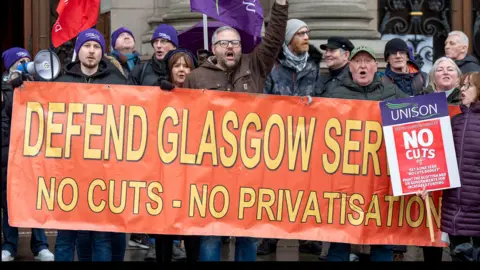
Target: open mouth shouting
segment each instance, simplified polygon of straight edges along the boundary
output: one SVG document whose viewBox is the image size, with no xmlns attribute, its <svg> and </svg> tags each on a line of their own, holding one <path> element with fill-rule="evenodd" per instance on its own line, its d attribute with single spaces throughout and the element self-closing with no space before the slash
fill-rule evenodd
<svg viewBox="0 0 480 270">
<path fill-rule="evenodd" d="M 235 55 L 233 51 L 227 51 L 225 54 L 227 62 L 228 61 L 234 61 L 235 59 Z"/>
</svg>

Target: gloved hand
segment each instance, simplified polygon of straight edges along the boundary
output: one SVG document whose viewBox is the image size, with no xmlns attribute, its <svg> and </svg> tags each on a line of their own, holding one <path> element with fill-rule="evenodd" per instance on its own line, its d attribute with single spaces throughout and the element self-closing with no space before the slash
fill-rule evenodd
<svg viewBox="0 0 480 270">
<path fill-rule="evenodd" d="M 14 73 L 13 75 L 12 73 L 12 77 L 9 82 L 9 83 L 14 89 L 20 87 L 23 83 L 24 79 L 22 74 L 20 73 L 21 74 Z"/>
<path fill-rule="evenodd" d="M 163 79 L 159 79 L 158 84 L 160 86 L 161 90 L 170 91 L 175 88 L 175 85 L 171 83 L 167 80 Z"/>
</svg>

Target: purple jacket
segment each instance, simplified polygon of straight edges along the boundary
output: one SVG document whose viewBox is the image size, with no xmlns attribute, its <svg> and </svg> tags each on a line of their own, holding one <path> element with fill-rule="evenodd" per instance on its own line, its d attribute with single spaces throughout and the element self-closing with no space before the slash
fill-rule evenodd
<svg viewBox="0 0 480 270">
<path fill-rule="evenodd" d="M 461 106 L 462 113 L 452 118 L 452 128 L 460 176 L 461 186 L 460 188 L 445 190 L 443 193 L 442 210 L 441 227 L 442 231 L 452 235 L 463 236 L 480 237 L 480 102 L 477 102 L 468 107 Z"/>
</svg>

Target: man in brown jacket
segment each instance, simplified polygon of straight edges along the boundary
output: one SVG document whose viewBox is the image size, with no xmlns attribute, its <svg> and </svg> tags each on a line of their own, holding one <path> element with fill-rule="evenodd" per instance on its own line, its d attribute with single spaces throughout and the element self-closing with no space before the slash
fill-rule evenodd
<svg viewBox="0 0 480 270">
<path fill-rule="evenodd" d="M 270 22 L 265 32 L 265 36 L 260 44 L 249 54 L 242 55 L 240 35 L 235 29 L 227 26 L 218 28 L 212 36 L 212 49 L 213 55 L 203 65 L 191 72 L 187 77 L 184 83 L 184 88 L 203 89 L 238 92 L 263 93 L 264 85 L 266 79 L 272 69 L 283 43 L 288 19 L 288 4 L 286 0 L 276 0 L 272 9 Z M 202 236 L 200 247 L 200 261 L 221 261 L 221 236 Z M 256 238 L 238 237 L 235 242 L 235 261 L 255 261 L 256 257 L 258 241 Z"/>
<path fill-rule="evenodd" d="M 264 83 L 274 64 L 283 42 L 288 18 L 288 5 L 286 0 L 276 0 L 272 9 L 270 22 L 265 32 L 265 36 L 260 44 L 249 54 L 242 55 L 241 43 L 240 36 L 237 31 L 233 28 L 226 26 L 218 28 L 212 37 L 212 51 L 215 56 L 209 57 L 204 64 L 190 73 L 187 77 L 184 83 L 185 88 L 216 90 L 238 92 L 263 93 Z"/>
</svg>

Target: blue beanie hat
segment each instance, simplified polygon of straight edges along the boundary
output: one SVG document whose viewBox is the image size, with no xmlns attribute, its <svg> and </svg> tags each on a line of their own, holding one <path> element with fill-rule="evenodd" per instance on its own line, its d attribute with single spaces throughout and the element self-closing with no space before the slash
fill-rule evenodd
<svg viewBox="0 0 480 270">
<path fill-rule="evenodd" d="M 23 58 L 29 58 L 31 61 L 32 59 L 28 51 L 25 49 L 17 47 L 12 47 L 2 53 L 2 57 L 5 69 L 9 70 L 8 69 L 19 60 Z"/>
<path fill-rule="evenodd" d="M 168 40 L 173 43 L 177 48 L 178 46 L 178 39 L 177 32 L 175 28 L 169 25 L 165 24 L 161 24 L 156 27 L 152 36 L 151 41 L 152 45 L 155 39 L 162 38 Z"/>
<path fill-rule="evenodd" d="M 82 31 L 78 36 L 75 45 L 75 51 L 78 56 L 80 48 L 84 45 L 83 44 L 89 41 L 95 41 L 99 43 L 102 49 L 102 55 L 106 52 L 105 45 L 105 41 L 103 35 L 97 30 L 93 28 Z"/>
<path fill-rule="evenodd" d="M 132 37 L 134 41 L 135 39 L 135 38 L 133 34 L 130 29 L 129 29 L 125 27 L 120 27 L 112 33 L 111 38 L 111 44 L 113 49 L 115 49 L 115 45 L 118 38 L 122 33 L 129 33 Z"/>
</svg>

